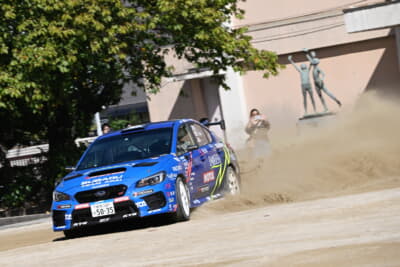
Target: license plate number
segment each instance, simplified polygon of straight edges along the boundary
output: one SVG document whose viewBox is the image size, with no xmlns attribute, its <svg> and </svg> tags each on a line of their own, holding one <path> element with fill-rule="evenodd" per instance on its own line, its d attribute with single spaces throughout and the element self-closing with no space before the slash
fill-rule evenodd
<svg viewBox="0 0 400 267">
<path fill-rule="evenodd" d="M 115 214 L 114 202 L 107 202 L 105 203 L 100 203 L 91 205 L 91 209 L 92 217 L 98 217 L 110 215 Z"/>
</svg>

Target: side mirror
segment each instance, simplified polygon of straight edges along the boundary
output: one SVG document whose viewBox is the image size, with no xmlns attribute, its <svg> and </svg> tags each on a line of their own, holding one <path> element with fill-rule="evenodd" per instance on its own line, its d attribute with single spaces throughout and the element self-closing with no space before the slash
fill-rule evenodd
<svg viewBox="0 0 400 267">
<path fill-rule="evenodd" d="M 209 122 L 203 123 L 203 125 L 207 126 L 207 127 L 215 125 L 219 125 L 222 130 L 225 130 L 226 129 L 225 122 L 224 120 L 220 120 L 222 121 L 214 122 Z"/>
<path fill-rule="evenodd" d="M 187 145 L 187 150 L 190 151 L 197 149 L 198 149 L 198 146 L 196 145 L 189 145 L 188 147 Z"/>
<path fill-rule="evenodd" d="M 70 172 L 74 171 L 76 168 L 72 166 L 69 166 L 65 167 L 65 171 L 66 170 Z"/>
</svg>

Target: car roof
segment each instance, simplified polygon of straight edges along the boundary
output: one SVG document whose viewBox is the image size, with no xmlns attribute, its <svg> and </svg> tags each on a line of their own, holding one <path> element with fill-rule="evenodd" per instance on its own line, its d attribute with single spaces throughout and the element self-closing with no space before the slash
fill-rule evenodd
<svg viewBox="0 0 400 267">
<path fill-rule="evenodd" d="M 180 119 L 178 120 L 171 120 L 165 121 L 153 122 L 137 125 L 132 126 L 127 128 L 115 131 L 113 131 L 107 134 L 98 137 L 98 139 L 108 138 L 113 136 L 117 136 L 122 134 L 124 133 L 133 132 L 140 129 L 145 131 L 163 128 L 167 128 L 174 127 L 174 125 L 179 124 L 190 121 L 195 121 L 191 119 Z"/>
</svg>

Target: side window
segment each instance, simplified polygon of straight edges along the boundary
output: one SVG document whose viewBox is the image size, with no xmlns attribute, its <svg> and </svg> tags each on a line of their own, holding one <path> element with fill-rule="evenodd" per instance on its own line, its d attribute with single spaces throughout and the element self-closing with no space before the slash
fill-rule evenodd
<svg viewBox="0 0 400 267">
<path fill-rule="evenodd" d="M 177 151 L 177 154 L 180 155 L 187 152 L 196 145 L 192 137 L 192 136 L 188 130 L 187 125 L 181 125 L 179 129 L 178 130 Z"/>
<path fill-rule="evenodd" d="M 213 140 L 211 135 L 209 131 L 210 130 L 208 130 L 204 128 L 202 128 L 205 134 L 209 144 L 210 143 L 213 141 Z"/>
<path fill-rule="evenodd" d="M 196 124 L 191 124 L 190 126 L 193 133 L 196 139 L 197 143 L 199 146 L 203 146 L 209 143 L 209 141 L 203 130 L 201 126 Z"/>
</svg>

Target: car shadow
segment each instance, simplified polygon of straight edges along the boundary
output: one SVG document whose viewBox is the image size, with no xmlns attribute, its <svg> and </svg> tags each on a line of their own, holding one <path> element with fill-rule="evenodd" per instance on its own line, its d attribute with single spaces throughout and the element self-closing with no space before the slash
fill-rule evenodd
<svg viewBox="0 0 400 267">
<path fill-rule="evenodd" d="M 125 232 L 135 230 L 141 230 L 149 228 L 155 228 L 169 225 L 175 223 L 171 218 L 171 217 L 164 214 L 159 215 L 154 215 L 142 218 L 127 219 L 123 221 L 107 223 L 97 225 L 89 227 L 84 227 L 80 228 L 75 232 L 73 237 L 62 237 L 54 239 L 53 242 L 65 241 L 66 240 L 98 235 L 103 235 L 121 232 Z"/>
</svg>

